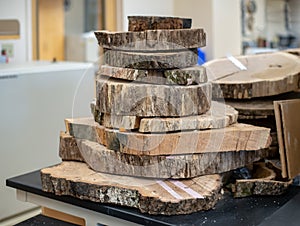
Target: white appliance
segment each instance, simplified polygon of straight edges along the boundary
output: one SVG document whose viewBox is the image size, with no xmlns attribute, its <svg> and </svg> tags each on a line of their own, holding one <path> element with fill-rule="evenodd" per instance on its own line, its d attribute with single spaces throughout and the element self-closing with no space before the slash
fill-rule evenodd
<svg viewBox="0 0 300 226">
<path fill-rule="evenodd" d="M 1 155 L 0 160 L 0 221 L 11 216 L 34 207 L 34 206 L 16 200 L 15 190 L 6 186 L 4 181 L 8 178 L 51 165 L 57 164 L 61 161 L 58 155 L 59 135 L 60 131 L 65 131 L 64 119 L 72 117 L 84 117 L 91 116 L 90 109 L 90 103 L 95 95 L 94 77 L 95 71 L 93 64 L 82 63 L 60 62 L 55 63 L 47 62 L 33 62 L 21 65 L 5 64 L 0 65 L 0 151 Z"/>
</svg>

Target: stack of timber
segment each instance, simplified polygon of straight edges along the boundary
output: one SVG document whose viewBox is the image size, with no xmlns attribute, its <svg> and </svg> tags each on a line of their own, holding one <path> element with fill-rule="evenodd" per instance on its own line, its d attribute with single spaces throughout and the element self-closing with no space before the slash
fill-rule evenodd
<svg viewBox="0 0 300 226">
<path fill-rule="evenodd" d="M 255 55 L 249 56 L 229 57 L 225 59 L 217 60 L 209 62 L 205 65 L 209 78 L 212 82 L 213 86 L 213 100 L 225 99 L 225 103 L 239 111 L 238 122 L 245 123 L 254 125 L 267 127 L 271 129 L 272 142 L 270 146 L 270 154 L 269 158 L 274 159 L 281 159 L 281 165 L 286 167 L 285 152 L 279 149 L 278 135 L 277 132 L 280 128 L 276 127 L 275 113 L 273 101 L 280 101 L 300 98 L 299 86 L 300 84 L 300 66 L 299 49 L 272 53 Z M 253 194 L 258 194 L 253 191 L 256 183 L 261 185 L 261 179 L 238 182 L 237 189 L 247 190 L 246 184 Z M 290 182 L 287 180 L 293 177 L 288 177 L 284 168 L 281 179 L 275 183 L 273 178 L 269 183 L 273 186 L 282 185 L 286 186 Z M 273 193 L 267 189 L 264 191 L 260 190 L 260 194 L 264 194 Z M 239 191 L 235 196 L 243 196 Z"/>
<path fill-rule="evenodd" d="M 208 79 L 205 68 L 197 65 L 197 48 L 205 46 L 206 38 L 204 29 L 191 29 L 191 19 L 162 17 L 129 17 L 129 32 L 115 32 L 99 31 L 95 32 L 99 45 L 104 48 L 104 60 L 106 64 L 100 67 L 96 80 L 96 99 L 91 105 L 93 117 L 88 118 L 66 119 L 66 132 L 61 132 L 59 154 L 63 161 L 60 165 L 41 170 L 43 190 L 60 195 L 69 195 L 98 202 L 116 204 L 138 208 L 143 212 L 153 214 L 188 214 L 193 212 L 212 208 L 221 196 L 222 178 L 221 174 L 252 163 L 268 156 L 268 148 L 271 141 L 269 128 L 237 123 L 238 112 L 230 106 L 212 100 L 212 86 Z"/>
</svg>

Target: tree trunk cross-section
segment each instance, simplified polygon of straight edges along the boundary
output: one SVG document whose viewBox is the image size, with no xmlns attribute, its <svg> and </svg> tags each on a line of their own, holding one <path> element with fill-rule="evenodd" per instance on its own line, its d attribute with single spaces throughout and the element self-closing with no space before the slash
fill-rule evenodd
<svg viewBox="0 0 300 226">
<path fill-rule="evenodd" d="M 96 171 L 105 173 L 152 178 L 172 178 L 176 179 L 183 178 L 191 178 L 203 175 L 228 172 L 228 171 L 245 166 L 268 156 L 268 150 L 262 149 L 254 151 L 249 151 L 215 152 L 195 154 L 185 155 L 153 156 L 144 156 L 125 154 L 119 151 L 108 150 L 106 147 L 95 142 L 77 139 L 77 143 L 79 150 L 85 161 L 90 167 Z"/>
<path fill-rule="evenodd" d="M 208 175 L 185 180 L 170 180 L 148 179 L 137 178 L 99 173 L 92 170 L 85 163 L 71 162 L 64 162 L 53 167 L 42 169 L 41 174 L 42 187 L 43 191 L 53 193 L 57 195 L 69 195 L 81 199 L 102 203 L 106 203 L 137 208 L 143 213 L 153 214 L 170 215 L 188 214 L 199 211 L 211 209 L 217 202 L 221 196 L 221 176 L 217 175 Z"/>
<path fill-rule="evenodd" d="M 72 152 L 74 153 L 79 150 L 80 154 L 83 156 L 84 160 L 90 167 L 96 171 L 106 173 L 132 176 L 150 178 L 175 178 L 180 179 L 198 177 L 196 176 L 227 172 L 245 166 L 268 156 L 268 150 L 264 149 L 253 151 L 227 152 L 194 154 L 190 155 L 149 156 L 141 156 L 124 154 L 118 151 L 109 150 L 104 146 L 97 143 L 86 140 L 78 139 L 73 138 L 78 147 L 71 146 L 67 149 L 60 151 L 62 160 L 73 161 L 68 157 L 71 155 L 65 152 Z M 73 159 L 77 161 L 79 159 Z"/>
<path fill-rule="evenodd" d="M 225 128 L 199 131 L 193 131 L 159 134 L 149 134 L 134 132 L 123 132 L 118 130 L 108 129 L 99 125 L 94 125 L 93 119 L 91 118 L 90 123 L 86 124 L 79 119 L 73 119 L 71 127 L 78 129 L 70 132 L 71 135 L 79 139 L 85 139 L 96 142 L 110 149 L 127 154 L 140 156 L 175 155 L 203 153 L 227 152 L 252 151 L 268 148 L 271 142 L 270 135 L 270 129 L 243 124 L 234 124 L 231 126 Z M 96 131 L 97 137 L 91 136 L 91 138 L 87 135 L 81 133 L 81 131 L 85 129 L 90 126 L 90 130 Z"/>
<path fill-rule="evenodd" d="M 148 30 L 169 29 L 190 29 L 192 25 L 192 19 L 190 18 L 167 17 L 149 16 L 128 16 L 128 30 L 131 31 L 143 31 Z"/>
<path fill-rule="evenodd" d="M 299 57 L 283 52 L 276 52 L 278 53 L 263 54 L 248 56 L 240 56 L 236 58 L 245 68 L 242 70 L 229 59 L 220 59 L 211 61 L 204 65 L 206 67 L 209 80 L 212 80 L 213 86 L 213 98 L 251 99 L 251 98 L 277 95 L 299 89 L 300 67 L 300 61 Z"/>
<path fill-rule="evenodd" d="M 156 52 L 154 53 L 138 52 L 120 51 L 105 49 L 104 54 L 104 63 L 114 67 L 129 68 L 149 70 L 162 70 L 182 68 L 186 68 L 191 67 L 196 65 L 198 60 L 197 49 L 189 49 L 176 52 Z"/>
<path fill-rule="evenodd" d="M 210 109 L 211 99 L 211 84 L 208 83 L 190 86 L 175 86 L 159 85 L 130 82 L 104 77 L 96 78 L 96 94 L 97 100 L 96 105 L 100 112 L 118 115 L 141 116 L 176 116 L 199 115 L 205 113 Z"/>
<path fill-rule="evenodd" d="M 286 181 L 281 180 L 283 181 L 276 180 L 277 176 L 275 172 L 267 167 L 266 167 L 265 163 L 258 163 L 254 164 L 254 174 L 252 179 L 241 179 L 236 181 L 232 188 L 232 189 L 234 193 L 234 197 L 245 197 L 253 195 L 280 195 L 287 191 L 288 187 L 292 184 L 292 180 Z"/>
<path fill-rule="evenodd" d="M 206 35 L 203 29 L 181 29 L 179 30 L 151 30 L 139 32 L 119 32 L 97 31 L 95 33 L 99 46 L 108 49 L 127 51 L 144 52 L 171 51 L 175 51 L 194 48 L 204 47 L 206 43 Z"/>
<path fill-rule="evenodd" d="M 228 127 L 230 125 L 237 123 L 238 112 L 231 107 L 220 102 L 212 101 L 211 107 L 209 111 L 201 115 L 195 116 L 177 117 L 167 118 L 169 117 L 159 118 L 143 118 L 135 116 L 124 116 L 101 113 L 97 110 L 95 102 L 91 103 L 92 109 L 92 113 L 94 116 L 94 120 L 104 127 L 114 129 L 118 129 L 123 131 L 130 130 L 138 130 L 143 133 L 154 133 L 182 131 L 193 130 L 215 129 L 220 128 Z"/>
<path fill-rule="evenodd" d="M 114 78 L 127 80 L 132 81 L 137 81 L 147 83 L 158 84 L 165 85 L 163 84 L 172 85 L 192 85 L 197 84 L 206 83 L 208 79 L 207 80 L 206 69 L 202 66 L 198 66 L 187 68 L 167 70 L 140 70 L 136 69 L 126 68 L 111 67 L 107 65 L 102 65 L 98 74 Z"/>
</svg>

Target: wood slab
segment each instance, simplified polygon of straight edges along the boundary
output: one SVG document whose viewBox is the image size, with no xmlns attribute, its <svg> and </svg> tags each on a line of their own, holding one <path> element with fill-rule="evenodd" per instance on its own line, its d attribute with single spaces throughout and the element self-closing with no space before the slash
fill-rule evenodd
<svg viewBox="0 0 300 226">
<path fill-rule="evenodd" d="M 235 198 L 245 197 L 255 195 L 281 195 L 287 191 L 288 187 L 292 184 L 292 180 L 287 181 L 283 181 L 276 180 L 276 172 L 271 169 L 267 167 L 265 163 L 254 163 L 254 171 L 252 179 L 242 179 L 236 180 L 235 184 L 231 187 Z"/>
<path fill-rule="evenodd" d="M 186 68 L 191 67 L 196 65 L 198 60 L 197 49 L 188 49 L 180 51 L 174 52 L 154 52 L 156 53 L 122 51 L 114 50 L 104 49 L 104 64 L 108 64 L 108 65 L 116 67 L 129 68 L 151 70 L 161 70 L 182 68 Z"/>
<path fill-rule="evenodd" d="M 118 129 L 122 131 L 131 130 L 137 130 L 143 133 L 151 133 L 172 132 L 176 131 L 197 130 L 211 129 L 222 128 L 227 127 L 232 124 L 237 123 L 238 113 L 236 110 L 231 107 L 220 102 L 212 101 L 210 110 L 204 114 L 196 116 L 174 117 L 170 118 L 166 117 L 160 118 L 143 118 L 135 116 L 124 116 L 114 115 L 102 113 L 96 110 L 96 103 L 92 103 L 93 107 L 92 108 L 95 121 L 101 125 L 107 128 Z"/>
<path fill-rule="evenodd" d="M 171 155 L 167 156 L 163 155 L 159 156 L 135 155 L 125 154 L 119 151 L 111 150 L 98 143 L 86 140 L 76 139 L 79 150 L 85 161 L 92 169 L 99 172 L 122 175 L 142 177 L 153 178 L 172 178 L 176 179 L 183 178 L 191 178 L 204 175 L 227 172 L 234 169 L 239 168 L 259 160 L 268 156 L 268 150 L 264 149 L 253 151 L 241 151 L 213 152 L 185 155 Z"/>
<path fill-rule="evenodd" d="M 282 176 L 291 179 L 295 177 L 300 174 L 300 139 L 300 122 L 299 118 L 300 106 L 300 99 L 293 100 L 275 101 L 274 104 L 276 120 L 276 124 L 278 137 L 279 148 L 280 152 L 280 156 L 282 167 Z"/>
<path fill-rule="evenodd" d="M 68 133 L 62 132 L 60 132 L 59 154 L 59 157 L 64 160 L 71 161 L 79 161 L 83 162 L 84 160 L 78 148 L 77 144 L 76 139 Z"/>
<path fill-rule="evenodd" d="M 113 67 L 106 65 L 102 65 L 99 71 L 99 74 L 102 75 L 119 79 L 123 79 L 131 81 L 137 81 L 145 83 L 161 84 L 176 85 L 191 85 L 205 83 L 208 81 L 206 73 L 206 69 L 202 66 L 198 66 L 187 68 L 167 70 L 143 70 L 128 68 L 123 68 Z"/>
<path fill-rule="evenodd" d="M 148 30 L 169 29 L 190 29 L 192 24 L 192 19 L 190 18 L 169 17 L 151 16 L 128 16 L 128 30 L 131 31 L 143 31 Z"/>
<path fill-rule="evenodd" d="M 84 124 L 86 120 L 74 119 L 68 123 L 77 128 L 78 134 L 75 130 L 71 131 L 66 131 L 76 138 L 81 139 L 85 139 L 97 142 L 112 150 L 119 151 L 126 154 L 142 156 L 142 155 L 149 156 L 182 154 L 205 153 L 239 151 L 250 151 L 268 148 L 271 144 L 270 133 L 270 129 L 261 127 L 257 127 L 245 124 L 234 124 L 228 127 L 220 129 L 205 130 L 199 131 L 188 131 L 184 132 L 151 134 L 134 132 L 127 132 L 105 128 L 105 127 L 95 124 L 93 119 L 91 118 L 89 123 Z M 96 130 L 97 137 L 94 139 L 94 135 L 90 138 L 82 132 L 89 126 L 91 130 Z"/>
<path fill-rule="evenodd" d="M 154 178 L 189 178 L 197 176 L 218 173 L 224 173 L 253 163 L 254 162 L 269 156 L 269 150 L 265 149 L 254 151 L 227 152 L 211 153 L 206 153 L 187 155 L 152 156 L 140 156 L 124 154 L 118 151 L 109 150 L 105 146 L 87 140 L 77 139 L 73 137 L 73 141 L 77 146 L 72 145 L 60 151 L 60 156 L 63 161 L 79 161 L 86 162 L 94 169 L 100 172 L 141 177 Z M 84 154 L 85 158 L 84 160 L 77 159 L 75 154 L 71 155 L 67 152 L 75 153 L 80 152 L 76 155 L 81 155 Z"/>
<path fill-rule="evenodd" d="M 266 118 L 269 116 L 273 116 L 275 115 L 273 101 L 284 100 L 299 98 L 300 98 L 300 92 L 291 92 L 283 94 L 269 97 L 258 98 L 247 100 L 240 100 L 226 99 L 225 103 L 236 109 L 239 113 L 239 119 L 257 119 Z"/>
<path fill-rule="evenodd" d="M 190 86 L 174 86 L 149 84 L 134 82 L 130 82 L 123 80 L 114 79 L 101 76 L 96 81 L 96 94 L 97 100 L 96 105 L 100 112 L 116 115 L 139 116 L 143 117 L 162 116 L 176 116 L 199 115 L 206 112 L 210 109 L 211 99 L 211 84 L 208 83 Z"/>
<path fill-rule="evenodd" d="M 214 129 L 224 128 L 236 123 L 237 123 L 238 113 L 235 109 L 231 107 L 220 102 L 212 101 L 210 110 L 204 114 L 196 116 L 177 117 L 167 118 L 169 117 L 163 118 L 141 118 L 138 132 L 147 133 L 173 132 L 178 131 L 197 130 Z"/>
<path fill-rule="evenodd" d="M 243 70 L 227 58 L 215 60 L 208 62 L 204 65 L 206 67 L 209 80 L 212 80 L 213 86 L 213 98 L 252 99 L 250 98 L 261 97 L 276 95 L 292 91 L 297 90 L 299 86 L 300 68 L 300 61 L 299 57 L 283 52 L 275 52 L 277 53 L 262 54 L 247 56 L 239 56 L 234 59 L 238 60 L 243 65 L 245 70 Z"/>
<path fill-rule="evenodd" d="M 139 32 L 120 32 L 98 31 L 94 32 L 100 46 L 107 49 L 120 50 L 124 51 L 145 52 L 170 51 L 175 51 L 187 49 L 204 47 L 206 44 L 206 35 L 203 29 L 178 29 L 174 30 L 150 30 Z"/>
<path fill-rule="evenodd" d="M 153 214 L 170 215 L 188 214 L 199 211 L 211 209 L 217 202 L 221 196 L 221 188 L 222 184 L 220 175 L 208 175 L 185 180 L 170 180 L 146 179 L 106 174 L 96 172 L 89 168 L 85 163 L 71 162 L 63 162 L 55 167 L 46 168 L 41 170 L 42 191 L 54 193 L 56 195 L 67 195 L 94 202 L 113 204 L 137 208 L 143 213 Z"/>
</svg>

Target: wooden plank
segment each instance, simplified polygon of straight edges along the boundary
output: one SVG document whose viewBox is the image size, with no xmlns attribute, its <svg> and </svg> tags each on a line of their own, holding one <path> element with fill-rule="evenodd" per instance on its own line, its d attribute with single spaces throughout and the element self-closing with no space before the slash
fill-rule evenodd
<svg viewBox="0 0 300 226">
<path fill-rule="evenodd" d="M 152 178 L 172 178 L 176 179 L 183 178 L 191 178 L 204 175 L 227 172 L 245 166 L 268 156 L 268 150 L 264 149 L 261 149 L 253 151 L 242 151 L 212 152 L 184 155 L 161 155 L 157 156 L 137 155 L 124 154 L 123 152 L 111 150 L 98 143 L 86 140 L 76 139 L 79 150 L 85 161 L 90 167 L 96 171 L 106 173 L 122 175 Z"/>
<path fill-rule="evenodd" d="M 188 18 L 169 17 L 149 16 L 128 16 L 128 30 L 131 31 L 142 31 L 147 30 L 168 29 L 187 29 L 191 28 L 192 23 L 192 19 Z"/>
<path fill-rule="evenodd" d="M 203 29 L 199 28 L 189 29 L 165 30 L 151 30 L 139 32 L 120 32 L 98 31 L 94 32 L 100 46 L 104 48 L 125 51 L 146 52 L 169 51 L 175 51 L 196 48 L 204 47 L 206 44 L 206 35 Z"/>
<path fill-rule="evenodd" d="M 159 70 L 180 68 L 184 68 L 191 67 L 196 65 L 198 60 L 197 49 L 189 49 L 181 51 L 175 52 L 154 52 L 156 53 L 138 52 L 120 51 L 105 49 L 104 54 L 104 63 L 114 67 L 131 68 L 138 69 L 155 70 Z"/>
<path fill-rule="evenodd" d="M 119 79 L 123 79 L 131 81 L 137 81 L 146 83 L 176 85 L 191 85 L 205 83 L 208 81 L 205 68 L 201 66 L 197 66 L 188 68 L 167 70 L 143 70 L 127 68 L 123 68 L 113 67 L 107 65 L 103 65 L 100 67 L 99 74 L 102 75 Z"/>
<path fill-rule="evenodd" d="M 96 96 L 97 100 L 96 105 L 100 112 L 117 115 L 138 116 L 144 117 L 161 116 L 177 116 L 198 115 L 206 112 L 209 110 L 211 102 L 211 85 L 210 83 L 188 86 L 171 86 L 165 85 L 147 84 L 114 79 L 101 76 L 96 79 Z"/>
<path fill-rule="evenodd" d="M 85 226 L 86 224 L 84 219 L 76 216 L 65 213 L 55 210 L 46 207 L 42 207 L 42 215 L 56 219 L 66 222 L 68 222 L 76 225 Z"/>
<path fill-rule="evenodd" d="M 78 128 L 70 132 L 71 135 L 79 139 L 85 139 L 96 142 L 105 146 L 112 150 L 119 151 L 126 154 L 152 156 L 165 155 L 203 153 L 222 152 L 228 152 L 232 151 L 236 152 L 243 151 L 249 151 L 263 149 L 269 147 L 271 142 L 270 135 L 270 129 L 243 124 L 234 124 L 226 128 L 209 130 L 168 133 L 146 134 L 148 133 L 128 132 L 120 131 L 106 128 L 102 126 L 95 124 L 93 119 L 91 118 L 89 124 L 80 119 L 72 119 L 72 121 L 68 122 L 71 126 L 68 127 Z M 96 130 L 96 132 L 84 134 L 86 130 Z"/>
<path fill-rule="evenodd" d="M 133 207 L 138 209 L 143 213 L 169 215 L 188 214 L 202 210 L 207 210 L 213 207 L 221 196 L 221 176 L 217 175 L 208 175 L 185 180 L 174 180 L 146 179 L 98 173 L 89 168 L 85 163 L 71 162 L 64 162 L 53 167 L 42 169 L 41 174 L 42 187 L 43 191 L 54 193 L 57 195 L 68 195 L 94 202 L 114 204 L 124 206 Z"/>
<path fill-rule="evenodd" d="M 283 52 L 275 52 L 277 53 L 255 55 L 251 56 L 240 56 L 235 58 L 244 66 L 246 70 L 242 70 L 229 59 L 222 59 L 210 61 L 204 65 L 206 67 L 209 80 L 212 80 L 213 86 L 213 98 L 251 99 L 252 98 L 276 95 L 292 91 L 297 90 L 299 85 L 300 63 L 299 57 Z"/>
<path fill-rule="evenodd" d="M 283 170 L 283 177 L 287 177 L 291 179 L 300 174 L 300 163 L 299 165 L 300 157 L 300 142 L 299 144 L 300 136 L 300 121 L 298 120 L 299 116 L 300 108 L 300 99 L 294 99 L 296 100 L 274 101 L 275 110 L 278 139 L 280 150 L 281 163 Z"/>
</svg>

